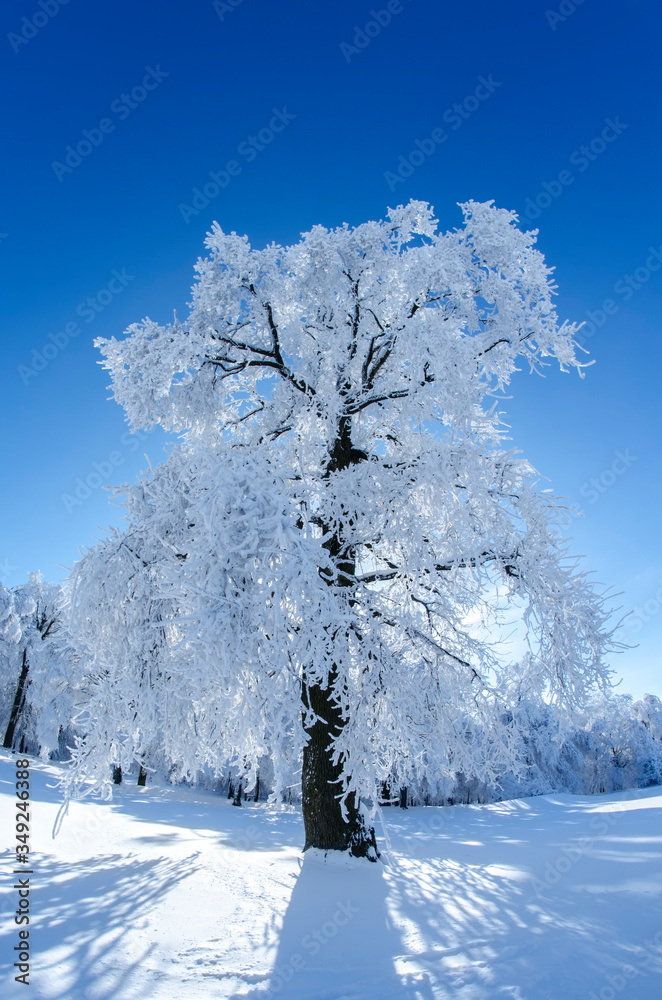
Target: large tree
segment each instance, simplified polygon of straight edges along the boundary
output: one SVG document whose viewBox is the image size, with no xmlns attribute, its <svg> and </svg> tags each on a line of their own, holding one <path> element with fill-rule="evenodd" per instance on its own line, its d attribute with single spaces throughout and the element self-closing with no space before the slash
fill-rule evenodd
<svg viewBox="0 0 662 1000">
<path fill-rule="evenodd" d="M 550 270 L 533 246 L 535 234 L 518 231 L 516 214 L 473 201 L 463 206 L 464 226 L 441 234 L 429 206 L 415 201 L 390 211 L 386 220 L 330 230 L 317 225 L 294 246 L 252 249 L 247 239 L 214 226 L 207 240 L 209 255 L 199 262 L 189 317 L 163 327 L 148 319 L 128 329 L 126 338 L 99 341 L 117 400 L 135 429 L 159 425 L 184 437 L 163 470 L 146 477 L 155 496 L 164 496 L 163 481 L 184 494 L 187 537 L 161 577 L 177 594 L 179 634 L 172 658 L 190 690 L 197 690 L 195 737 L 205 752 L 241 761 L 249 782 L 263 754 L 272 754 L 276 769 L 302 751 L 302 794 L 306 846 L 376 857 L 372 819 L 378 786 L 387 779 L 402 783 L 424 772 L 429 779 L 460 771 L 489 778 L 517 752 L 512 717 L 502 710 L 503 657 L 472 621 L 491 621 L 503 603 L 519 607 L 532 649 L 523 681 L 568 710 L 580 704 L 588 690 L 609 684 L 604 655 L 613 644 L 604 603 L 567 555 L 557 527 L 562 508 L 537 485 L 535 471 L 505 444 L 497 401 L 520 363 L 536 372 L 552 359 L 582 375 L 573 340 L 577 326 L 557 321 Z M 163 535 L 165 521 L 155 512 L 150 523 Z"/>
</svg>

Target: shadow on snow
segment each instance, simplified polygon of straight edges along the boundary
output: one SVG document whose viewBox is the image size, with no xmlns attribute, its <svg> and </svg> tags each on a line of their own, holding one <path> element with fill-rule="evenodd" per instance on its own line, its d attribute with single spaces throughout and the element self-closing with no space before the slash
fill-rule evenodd
<svg viewBox="0 0 662 1000">
<path fill-rule="evenodd" d="M 86 997 L 96 1000 L 109 1000 L 123 991 L 131 991 L 133 974 L 138 971 L 156 945 L 145 940 L 138 948 L 134 934 L 136 926 L 165 895 L 196 870 L 196 855 L 180 861 L 161 858 L 141 862 L 125 855 L 99 855 L 84 861 L 64 863 L 48 855 L 38 855 L 33 862 L 38 876 L 37 914 L 32 929 L 32 943 L 36 949 L 31 970 L 31 979 L 48 985 L 48 996 L 53 1000 L 69 1000 Z M 9 934 L 3 935 L 3 957 L 12 954 L 16 928 L 12 927 Z M 10 975 L 13 959 L 0 965 L 0 972 Z"/>
</svg>

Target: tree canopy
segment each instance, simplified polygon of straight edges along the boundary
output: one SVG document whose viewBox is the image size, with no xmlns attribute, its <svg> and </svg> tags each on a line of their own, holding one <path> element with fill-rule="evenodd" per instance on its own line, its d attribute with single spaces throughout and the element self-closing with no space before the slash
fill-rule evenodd
<svg viewBox="0 0 662 1000">
<path fill-rule="evenodd" d="M 104 685 L 128 672 L 137 678 L 159 634 L 159 692 L 183 721 L 163 732 L 173 764 L 191 771 L 199 761 L 234 762 L 250 787 L 266 754 L 274 761 L 275 785 L 301 757 L 306 845 L 375 855 L 371 819 L 380 782 L 409 780 L 424 771 L 431 781 L 462 771 L 489 779 L 518 756 L 515 722 L 503 709 L 512 671 L 488 631 L 503 604 L 520 607 L 531 653 L 517 683 L 571 712 L 610 681 L 604 655 L 615 646 L 605 603 L 569 555 L 559 527 L 564 508 L 539 485 L 536 471 L 508 444 L 497 402 L 520 365 L 538 373 L 551 361 L 582 374 L 574 340 L 578 327 L 557 318 L 551 272 L 513 213 L 473 201 L 463 205 L 464 225 L 440 234 L 430 206 L 412 201 L 388 212 L 387 219 L 329 230 L 317 225 L 292 246 L 251 247 L 247 238 L 212 227 L 206 258 L 198 261 L 189 318 L 163 326 L 146 318 L 120 339 L 98 340 L 117 400 L 134 429 L 159 426 L 180 436 L 167 461 L 126 489 L 130 525 L 126 537 L 109 542 L 116 560 L 138 534 L 134 571 L 149 579 L 150 596 L 130 597 L 132 628 L 115 627 L 117 601 L 101 602 L 95 615 L 106 619 Z M 79 573 L 108 574 L 98 551 Z M 92 744 L 78 749 L 78 772 L 85 775 Z M 144 685 L 142 699 L 156 699 L 155 685 Z M 470 626 L 478 618 L 488 624 L 487 635 Z M 74 619 L 82 591 L 74 587 Z"/>
</svg>

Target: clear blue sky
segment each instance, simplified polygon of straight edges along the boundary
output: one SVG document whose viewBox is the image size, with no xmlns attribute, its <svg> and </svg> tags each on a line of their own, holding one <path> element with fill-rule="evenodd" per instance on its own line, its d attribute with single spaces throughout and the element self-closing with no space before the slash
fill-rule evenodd
<svg viewBox="0 0 662 1000">
<path fill-rule="evenodd" d="M 613 661 L 632 693 L 661 692 L 662 578 L 659 376 L 662 301 L 661 116 L 659 65 L 662 8 L 656 0 L 612 0 L 439 3 L 432 0 L 301 2 L 175 0 L 68 0 L 7 0 L 2 9 L 3 175 L 0 221 L 2 382 L 0 577 L 14 585 L 37 567 L 54 580 L 120 514 L 99 484 L 131 480 L 146 459 L 162 460 L 162 438 L 129 439 L 120 409 L 109 397 L 92 338 L 117 334 L 144 316 L 165 322 L 187 303 L 193 266 L 212 220 L 248 235 L 255 244 L 293 241 L 313 224 L 358 223 L 412 197 L 432 202 L 444 229 L 460 224 L 458 201 L 494 199 L 540 228 L 539 246 L 556 269 L 562 317 L 598 320 L 586 342 L 596 362 L 584 380 L 552 371 L 545 380 L 520 374 L 507 407 L 514 442 L 584 516 L 571 527 L 575 547 L 600 580 L 621 592 L 623 609 L 641 608 L 625 638 L 641 645 Z M 90 479 L 94 487 L 81 503 L 73 503 L 77 479 Z"/>
</svg>

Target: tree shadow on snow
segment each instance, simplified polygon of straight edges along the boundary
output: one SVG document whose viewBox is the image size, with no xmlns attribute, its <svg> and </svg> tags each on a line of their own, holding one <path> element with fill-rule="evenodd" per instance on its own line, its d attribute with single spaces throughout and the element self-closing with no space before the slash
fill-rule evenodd
<svg viewBox="0 0 662 1000">
<path fill-rule="evenodd" d="M 156 786 L 138 790 L 127 784 L 115 791 L 110 806 L 114 810 L 150 824 L 162 824 L 173 828 L 173 835 L 182 838 L 182 831 L 191 830 L 197 837 L 204 836 L 217 846 L 231 850 L 273 852 L 282 848 L 299 847 L 302 840 L 302 819 L 299 811 L 271 807 L 263 803 L 257 805 L 245 801 L 241 807 L 236 807 L 223 796 L 215 796 L 210 793 L 202 794 L 189 790 L 162 788 Z M 168 834 L 164 833 L 160 838 L 164 843 Z M 152 835 L 150 841 L 155 842 Z"/>
<path fill-rule="evenodd" d="M 122 855 L 100 855 L 84 861 L 65 863 L 46 855 L 38 855 L 32 861 L 38 885 L 32 939 L 37 948 L 31 968 L 31 981 L 47 985 L 49 1000 L 109 1000 L 121 994 L 140 997 L 139 987 L 131 980 L 157 945 L 151 940 L 146 920 L 152 907 L 196 869 L 196 855 L 179 861 L 162 858 L 139 862 Z M 16 928 L 12 925 L 4 936 L 3 958 L 12 952 Z M 12 959 L 0 965 L 0 972 L 9 975 L 13 966 Z M 146 931 L 142 934 L 135 934 L 142 921 Z"/>
<path fill-rule="evenodd" d="M 121 785 L 114 787 L 112 800 L 104 801 L 92 796 L 84 801 L 88 804 L 129 816 L 142 822 L 169 826 L 172 830 L 159 835 L 150 834 L 143 838 L 137 837 L 138 842 L 167 845 L 169 838 L 183 840 L 187 830 L 195 832 L 196 836 L 205 835 L 218 846 L 232 850 L 270 852 L 282 848 L 299 847 L 303 836 L 300 810 L 285 807 L 281 809 L 246 801 L 239 807 L 234 807 L 224 794 L 216 794 L 196 788 L 149 784 L 141 789 L 136 786 L 136 775 L 130 775 Z M 64 773 L 62 765 L 31 759 L 31 796 L 33 800 L 62 806 L 63 794 L 58 782 Z M 14 795 L 14 782 L 0 776 L 0 789 Z M 9 755 L 0 753 L 0 763 L 13 760 Z M 65 817 L 62 828 L 66 829 L 71 817 Z M 72 799 L 74 807 L 78 800 Z"/>
<path fill-rule="evenodd" d="M 277 953 L 268 982 L 247 995 L 257 1000 L 295 1000 L 366 1000 L 369 996 L 385 1000 L 402 995 L 391 957 L 399 944 L 387 911 L 387 889 L 382 865 L 330 854 L 325 858 L 321 851 L 305 854 L 280 930 Z"/>
<path fill-rule="evenodd" d="M 495 998 L 562 997 L 583 999 L 615 984 L 639 1000 L 657 1000 L 661 994 L 662 950 L 649 942 L 659 927 L 659 895 L 662 879 L 651 885 L 636 869 L 660 870 L 662 810 L 633 802 L 629 812 L 593 812 L 610 804 L 596 797 L 557 796 L 507 802 L 497 806 L 437 811 L 418 809 L 392 823 L 394 847 L 387 872 L 389 913 L 401 937 L 401 957 L 394 960 L 403 985 L 402 997 Z"/>
<path fill-rule="evenodd" d="M 280 929 L 277 953 L 269 982 L 235 994 L 261 1000 L 480 1000 L 584 999 L 592 994 L 634 996 L 639 1000 L 660 1000 L 662 980 L 662 936 L 659 917 L 662 861 L 662 809 L 645 801 L 645 792 L 641 802 L 627 801 L 626 811 L 618 811 L 627 798 L 554 796 L 452 810 L 416 809 L 388 816 L 391 847 L 378 865 L 306 854 Z"/>
</svg>

